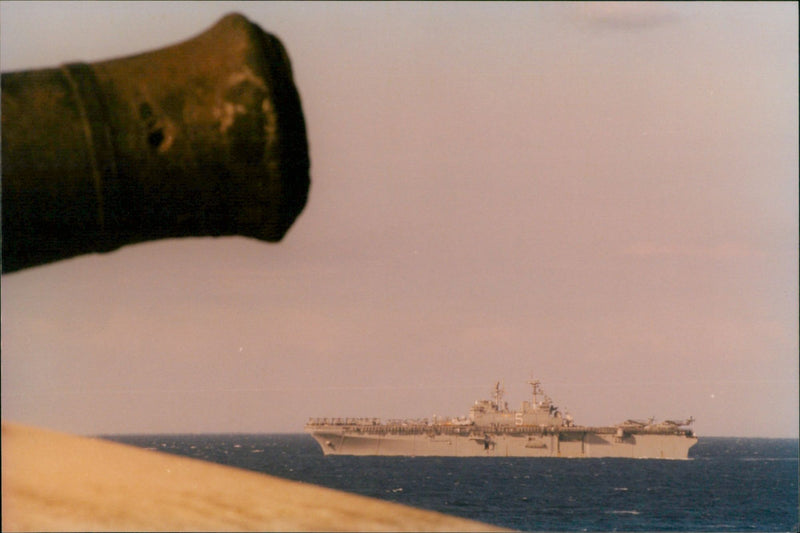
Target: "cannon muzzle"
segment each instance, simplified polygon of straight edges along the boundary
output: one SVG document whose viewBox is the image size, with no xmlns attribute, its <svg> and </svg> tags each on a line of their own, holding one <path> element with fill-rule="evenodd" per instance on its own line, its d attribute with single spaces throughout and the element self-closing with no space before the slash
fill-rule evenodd
<svg viewBox="0 0 800 533">
<path fill-rule="evenodd" d="M 8 272 L 89 252 L 110 251 L 126 244 L 168 237 L 241 235 L 268 241 L 280 240 L 305 206 L 309 187 L 309 160 L 305 124 L 288 57 L 280 41 L 240 15 L 232 13 L 195 38 L 157 51 L 95 63 L 69 63 L 58 68 L 2 73 L 2 269 Z"/>
</svg>

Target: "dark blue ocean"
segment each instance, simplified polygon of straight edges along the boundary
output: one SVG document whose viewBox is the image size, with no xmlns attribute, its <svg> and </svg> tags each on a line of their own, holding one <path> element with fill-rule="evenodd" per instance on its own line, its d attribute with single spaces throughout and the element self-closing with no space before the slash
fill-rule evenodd
<svg viewBox="0 0 800 533">
<path fill-rule="evenodd" d="M 104 437 L 112 440 L 288 478 L 526 531 L 702 531 L 707 532 L 764 531 L 798 532 L 798 440 L 789 439 L 750 439 L 702 437 L 690 451 L 690 461 L 609 459 L 509 458 L 440 458 L 324 456 L 315 441 L 308 435 L 230 435 L 160 435 Z"/>
</svg>

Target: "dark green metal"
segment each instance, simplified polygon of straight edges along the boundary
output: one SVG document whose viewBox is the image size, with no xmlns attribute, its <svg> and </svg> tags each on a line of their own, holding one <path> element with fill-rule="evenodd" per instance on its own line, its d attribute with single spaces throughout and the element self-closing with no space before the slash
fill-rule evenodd
<svg viewBox="0 0 800 533">
<path fill-rule="evenodd" d="M 2 74 L 2 227 L 3 273 L 86 253 L 107 251 L 132 243 L 168 237 L 242 235 L 268 241 L 280 241 L 305 205 L 309 187 L 309 160 L 305 124 L 288 57 L 280 41 L 240 15 L 232 13 L 192 40 L 152 52 L 93 64 L 73 63 L 58 68 Z"/>
</svg>

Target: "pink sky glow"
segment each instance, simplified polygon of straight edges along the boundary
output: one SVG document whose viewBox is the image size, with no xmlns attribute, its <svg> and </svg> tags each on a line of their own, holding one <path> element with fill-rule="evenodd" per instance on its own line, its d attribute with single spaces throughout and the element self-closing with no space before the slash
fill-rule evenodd
<svg viewBox="0 0 800 533">
<path fill-rule="evenodd" d="M 630 418 L 695 418 L 699 435 L 798 437 L 798 10 L 796 3 L 469 3 L 3 2 L 0 6 L 2 71 L 48 67 L 75 60 L 95 61 L 159 48 L 202 32 L 227 12 L 238 11 L 280 38 L 288 48 L 308 125 L 312 184 L 309 204 L 281 244 L 267 244 L 243 238 L 199 238 L 153 242 L 22 271 L 2 277 L 2 418 L 78 433 L 197 432 L 300 432 L 309 416 L 423 417 L 464 414 L 501 379 L 512 407 L 528 397 L 526 381 L 535 375 L 555 402 L 582 424 L 610 424 Z"/>
</svg>

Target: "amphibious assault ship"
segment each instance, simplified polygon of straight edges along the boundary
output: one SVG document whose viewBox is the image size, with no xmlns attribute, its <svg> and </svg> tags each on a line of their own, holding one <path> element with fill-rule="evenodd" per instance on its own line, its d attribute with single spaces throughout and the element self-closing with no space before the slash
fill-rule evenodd
<svg viewBox="0 0 800 533">
<path fill-rule="evenodd" d="M 694 422 L 693 417 L 683 421 L 668 420 L 657 423 L 652 418 L 646 421 L 630 420 L 611 426 L 593 427 L 576 425 L 569 414 L 563 415 L 543 391 L 540 382 L 531 380 L 533 401 L 523 401 L 520 411 L 511 411 L 503 400 L 504 391 L 498 381 L 493 390 L 493 399 L 476 401 L 466 417 L 450 418 L 391 420 L 384 423 L 378 418 L 310 418 L 305 428 L 320 445 L 325 455 L 432 456 L 451 456 L 468 457 L 483 456 L 584 458 L 609 457 L 670 459 L 687 459 L 689 449 L 698 441 L 689 427 Z"/>
</svg>

